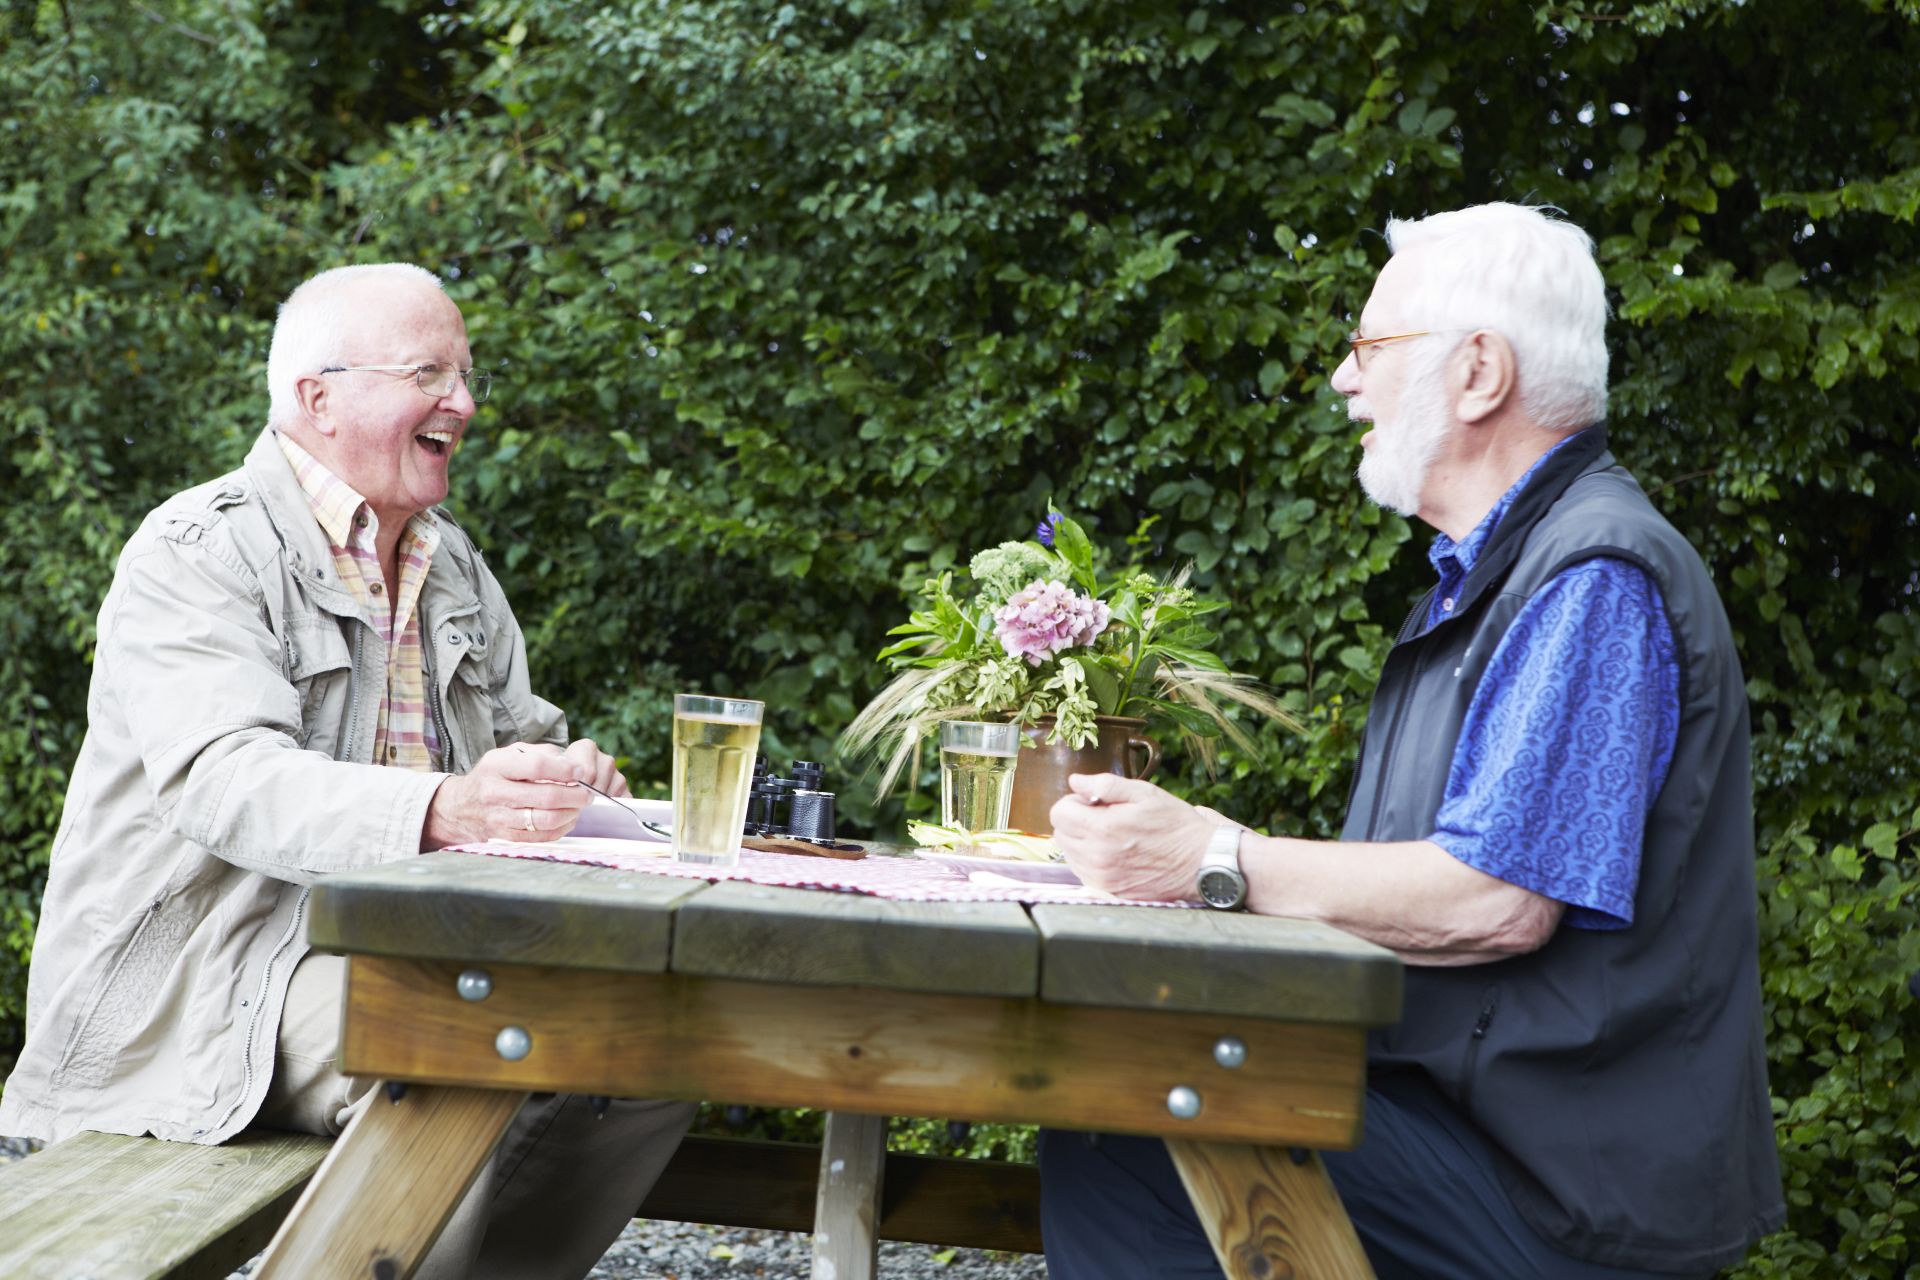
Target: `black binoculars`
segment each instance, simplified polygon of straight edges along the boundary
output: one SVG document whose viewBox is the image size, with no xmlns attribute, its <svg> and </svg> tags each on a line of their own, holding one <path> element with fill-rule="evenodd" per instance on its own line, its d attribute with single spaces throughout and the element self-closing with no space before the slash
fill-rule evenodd
<svg viewBox="0 0 1920 1280">
<path fill-rule="evenodd" d="M 784 836 L 828 843 L 834 840 L 835 794 L 821 789 L 825 771 L 818 761 L 794 760 L 789 778 L 772 774 L 769 759 L 760 755 L 756 760 L 749 796 L 745 834 L 749 836 Z M 781 821 L 783 806 L 785 821 Z"/>
</svg>

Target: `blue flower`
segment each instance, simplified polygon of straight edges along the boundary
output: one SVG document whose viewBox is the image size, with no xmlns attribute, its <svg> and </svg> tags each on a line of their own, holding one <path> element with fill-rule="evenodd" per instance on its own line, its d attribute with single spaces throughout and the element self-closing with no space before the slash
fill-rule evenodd
<svg viewBox="0 0 1920 1280">
<path fill-rule="evenodd" d="M 1045 547 L 1052 548 L 1054 544 L 1053 530 L 1065 517 L 1057 511 L 1049 514 L 1035 529 L 1035 536 Z"/>
</svg>

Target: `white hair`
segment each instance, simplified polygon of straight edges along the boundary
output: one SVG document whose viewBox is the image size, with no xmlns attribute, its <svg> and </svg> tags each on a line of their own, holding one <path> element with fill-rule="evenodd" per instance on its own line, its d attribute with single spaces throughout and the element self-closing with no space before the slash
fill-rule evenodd
<svg viewBox="0 0 1920 1280">
<path fill-rule="evenodd" d="M 443 287 L 437 274 L 413 264 L 397 262 L 340 267 L 317 273 L 295 288 L 279 307 L 268 359 L 270 403 L 269 422 L 277 427 L 293 420 L 299 413 L 295 385 L 301 377 L 348 363 L 347 342 L 358 317 L 355 286 L 380 279 Z"/>
<path fill-rule="evenodd" d="M 1596 263 L 1591 238 L 1576 225 L 1548 216 L 1541 208 L 1505 203 L 1490 203 L 1413 220 L 1389 219 L 1385 235 L 1393 253 L 1428 248 L 1410 293 L 1406 313 L 1416 323 L 1434 331 L 1490 329 L 1501 334 L 1514 350 L 1522 409 L 1540 426 L 1555 430 L 1573 430 L 1601 420 L 1606 410 L 1608 356 L 1604 333 L 1607 310 L 1604 281 Z"/>
</svg>

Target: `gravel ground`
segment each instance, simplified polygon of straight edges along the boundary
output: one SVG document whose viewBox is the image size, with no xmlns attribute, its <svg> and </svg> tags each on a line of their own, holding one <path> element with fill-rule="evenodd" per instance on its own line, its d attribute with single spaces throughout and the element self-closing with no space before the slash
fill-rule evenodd
<svg viewBox="0 0 1920 1280">
<path fill-rule="evenodd" d="M 752 1277 L 770 1280 L 809 1280 L 811 1262 L 810 1237 L 803 1234 L 747 1230 L 635 1220 L 590 1274 L 590 1280 L 717 1280 Z M 928 1245 L 885 1242 L 880 1247 L 878 1274 L 883 1280 L 1041 1280 L 1047 1273 L 1039 1256 L 946 1249 Z"/>
<path fill-rule="evenodd" d="M 736 1229 L 635 1219 L 592 1271 L 588 1280 L 743 1280 L 754 1277 L 770 1280 L 807 1280 L 810 1276 L 810 1236 L 796 1233 Z M 884 1280 L 1043 1280 L 1047 1272 L 1040 1257 L 887 1242 L 881 1244 L 878 1274 Z M 0 1164 L 24 1157 L 32 1148 L 22 1140 L 0 1137 Z M 246 1267 L 229 1280 L 246 1276 Z"/>
</svg>

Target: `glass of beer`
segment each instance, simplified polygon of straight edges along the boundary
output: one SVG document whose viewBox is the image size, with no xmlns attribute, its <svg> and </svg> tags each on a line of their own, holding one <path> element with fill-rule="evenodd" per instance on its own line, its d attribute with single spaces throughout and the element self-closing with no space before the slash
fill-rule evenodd
<svg viewBox="0 0 1920 1280">
<path fill-rule="evenodd" d="M 677 861 L 728 866 L 738 863 L 765 703 L 754 700 L 682 694 L 675 697 L 672 780 L 673 815 L 672 850 Z"/>
<path fill-rule="evenodd" d="M 1013 784 L 1020 746 L 1020 730 L 1015 724 L 947 720 L 940 723 L 942 825 L 962 828 L 970 832 L 1003 829 L 1007 826 L 1013 795 Z"/>
</svg>

